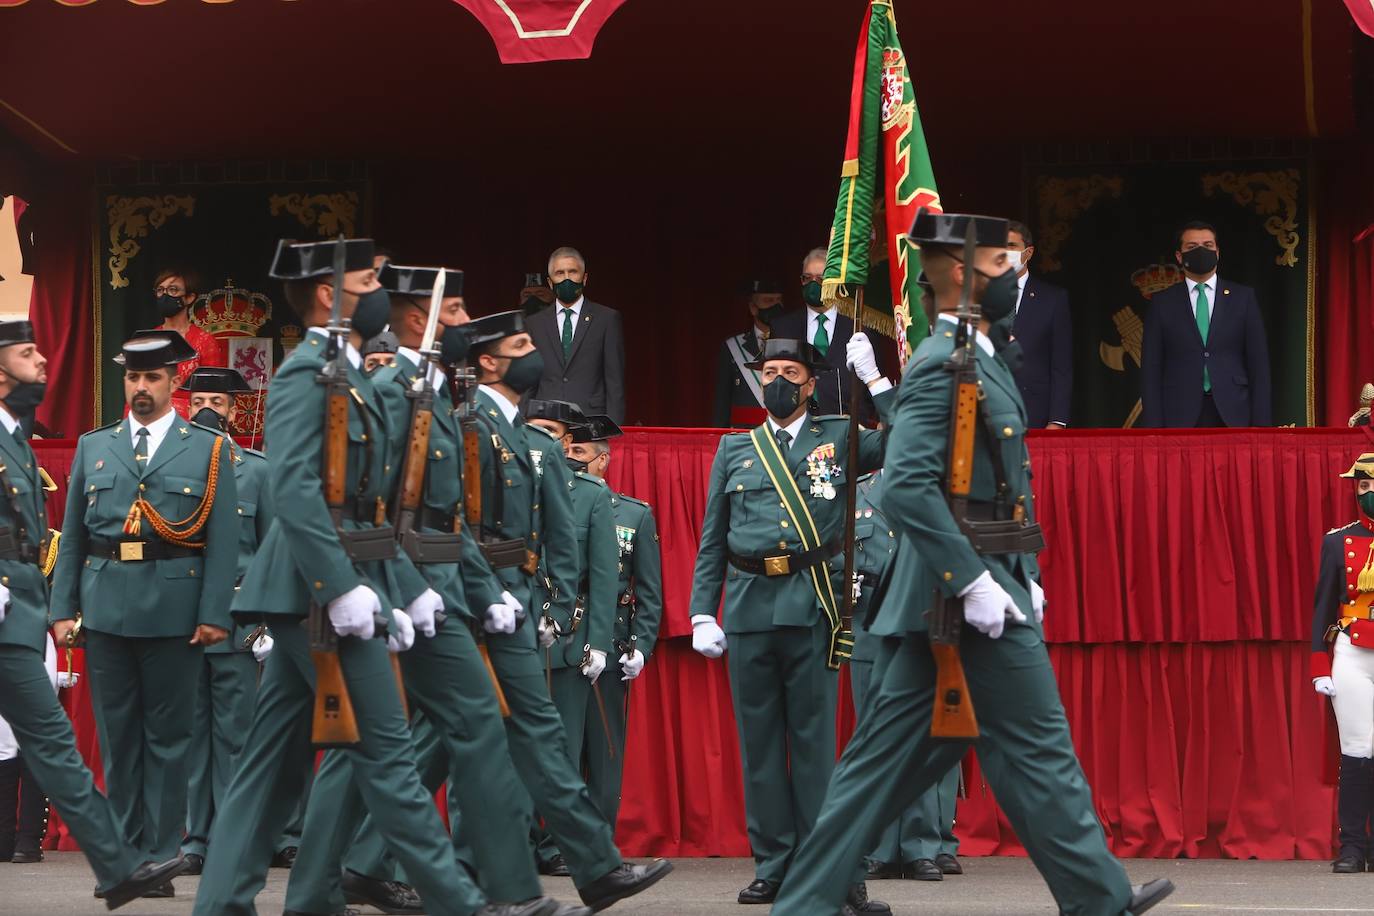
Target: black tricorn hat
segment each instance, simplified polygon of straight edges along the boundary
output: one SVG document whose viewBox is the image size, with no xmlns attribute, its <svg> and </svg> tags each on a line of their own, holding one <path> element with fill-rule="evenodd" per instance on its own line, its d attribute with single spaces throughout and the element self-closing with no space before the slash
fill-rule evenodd
<svg viewBox="0 0 1374 916">
<path fill-rule="evenodd" d="M 769 338 L 764 344 L 762 352 L 754 361 L 746 363 L 746 367 L 757 371 L 762 369 L 765 362 L 772 360 L 789 360 L 803 364 L 814 374 L 825 371 L 831 368 L 812 345 L 801 340 L 785 338 Z"/>
<path fill-rule="evenodd" d="M 299 280 L 331 275 L 333 271 L 333 260 L 337 244 L 345 245 L 345 271 L 367 270 L 373 268 L 374 244 L 371 239 L 332 240 L 316 242 L 301 242 L 291 239 L 281 239 L 279 243 L 269 273 L 270 277 L 281 280 Z"/>
<path fill-rule="evenodd" d="M 397 353 L 399 348 L 399 341 L 396 335 L 388 330 L 384 330 L 365 341 L 361 353 L 365 355 L 379 353 Z"/>
<path fill-rule="evenodd" d="M 741 286 L 741 291 L 744 295 L 765 294 L 782 294 L 784 290 L 782 284 L 775 278 L 760 278 L 745 281 Z"/>
<path fill-rule="evenodd" d="M 0 347 L 5 347 L 13 345 L 36 342 L 32 324 L 28 320 L 0 321 Z"/>
<path fill-rule="evenodd" d="M 233 369 L 220 367 L 198 367 L 183 384 L 184 389 L 191 392 L 238 394 L 253 391 L 238 371 Z"/>
<path fill-rule="evenodd" d="M 524 311 L 516 310 L 493 314 L 476 319 L 465 325 L 471 346 L 477 346 L 520 334 L 526 332 Z"/>
<path fill-rule="evenodd" d="M 399 266 L 387 262 L 379 273 L 379 280 L 383 288 L 393 294 L 409 296 L 430 296 L 434 288 L 440 268 L 434 267 L 421 267 Z M 455 297 L 463 295 L 464 274 L 462 270 L 445 269 L 444 297 Z"/>
<path fill-rule="evenodd" d="M 128 370 L 143 371 L 172 366 L 197 357 L 197 352 L 178 331 L 167 329 L 138 330 L 123 344 L 121 353 L 113 357 L 113 361 L 124 366 Z"/>
<path fill-rule="evenodd" d="M 572 441 L 580 443 L 606 440 L 623 435 L 623 430 L 607 415 L 591 415 L 586 418 L 586 425 L 572 430 Z"/>
<path fill-rule="evenodd" d="M 970 232 L 975 233 L 975 242 L 977 246 L 1006 248 L 1007 243 L 1008 223 L 1006 219 L 987 216 L 937 212 L 923 207 L 918 210 L 908 235 L 914 241 L 920 244 L 963 245 Z"/>
<path fill-rule="evenodd" d="M 588 419 L 578 405 L 568 401 L 552 399 L 534 399 L 529 401 L 526 413 L 526 419 L 542 419 L 560 422 L 571 427 L 579 427 L 587 425 Z"/>
</svg>

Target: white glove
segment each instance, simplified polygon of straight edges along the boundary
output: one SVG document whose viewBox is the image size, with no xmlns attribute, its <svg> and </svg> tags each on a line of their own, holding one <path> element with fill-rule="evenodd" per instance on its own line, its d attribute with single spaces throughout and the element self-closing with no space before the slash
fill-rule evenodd
<svg viewBox="0 0 1374 916">
<path fill-rule="evenodd" d="M 598 678 L 605 670 L 607 657 L 607 652 L 591 649 L 587 662 L 581 666 L 581 672 L 588 680 L 594 684 Z"/>
<path fill-rule="evenodd" d="M 537 627 L 539 647 L 542 649 L 548 649 L 553 645 L 557 638 L 554 629 L 547 618 L 541 617 Z"/>
<path fill-rule="evenodd" d="M 251 649 L 254 659 L 259 663 L 264 663 L 272 651 L 274 643 L 273 639 L 265 630 L 252 644 Z"/>
<path fill-rule="evenodd" d="M 68 672 L 64 670 L 57 673 L 57 688 L 62 689 L 71 688 L 75 687 L 81 675 L 79 672 Z"/>
<path fill-rule="evenodd" d="M 393 623 L 388 632 L 387 643 L 388 649 L 393 652 L 401 652 L 409 650 L 413 645 L 415 638 L 415 628 L 412 620 L 405 612 L 399 609 L 392 609 Z"/>
<path fill-rule="evenodd" d="M 516 625 L 519 625 L 526 617 L 525 610 L 521 602 L 517 599 L 508 591 L 503 591 L 501 597 L 505 604 L 511 608 Z"/>
<path fill-rule="evenodd" d="M 514 609 L 503 601 L 488 606 L 483 625 L 486 632 L 508 634 L 514 633 L 516 624 Z"/>
<path fill-rule="evenodd" d="M 872 345 L 864 332 L 852 334 L 846 346 L 846 357 L 847 365 L 851 366 L 861 381 L 866 384 L 878 378 L 881 374 L 876 364 L 876 359 Z"/>
<path fill-rule="evenodd" d="M 989 571 L 985 571 L 959 594 L 964 600 L 964 616 L 967 623 L 993 639 L 1001 637 L 1007 617 L 1018 623 L 1025 623 L 1027 618 L 1014 602 L 1010 594 L 997 584 Z"/>
<path fill-rule="evenodd" d="M 11 602 L 11 597 L 9 589 L 5 585 L 0 585 L 0 622 L 4 622 L 3 621 L 10 608 Z"/>
<path fill-rule="evenodd" d="M 1332 678 L 1328 676 L 1318 677 L 1313 679 L 1313 686 L 1316 693 L 1324 695 L 1328 697 L 1334 697 L 1336 692 Z"/>
<path fill-rule="evenodd" d="M 359 585 L 328 603 L 327 607 L 331 623 L 339 636 L 357 636 L 364 639 L 371 639 L 375 633 L 375 625 L 373 615 L 380 612 L 381 608 L 380 600 L 374 591 L 366 585 Z"/>
<path fill-rule="evenodd" d="M 630 653 L 622 654 L 618 660 L 623 673 L 622 681 L 629 681 L 638 677 L 642 672 L 645 665 L 645 658 L 639 650 L 635 649 Z"/>
<path fill-rule="evenodd" d="M 693 630 L 693 649 L 704 656 L 712 659 L 721 657 L 726 649 L 726 637 L 713 616 L 709 615 L 697 615 L 692 618 Z"/>
<path fill-rule="evenodd" d="M 1044 592 L 1042 588 L 1034 579 L 1030 579 L 1030 593 L 1032 608 L 1037 623 L 1043 623 L 1045 604 Z"/>
<path fill-rule="evenodd" d="M 436 633 L 436 614 L 443 610 L 443 599 L 439 594 L 431 589 L 427 589 L 406 607 L 405 612 L 414 625 L 414 629 L 428 638 L 434 637 Z"/>
</svg>

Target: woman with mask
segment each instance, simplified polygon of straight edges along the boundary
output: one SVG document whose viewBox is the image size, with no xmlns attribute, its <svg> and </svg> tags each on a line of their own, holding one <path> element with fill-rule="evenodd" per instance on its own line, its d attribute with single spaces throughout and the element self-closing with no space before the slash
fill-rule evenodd
<svg viewBox="0 0 1374 916">
<path fill-rule="evenodd" d="M 188 379 L 198 366 L 227 367 L 227 344 L 191 321 L 191 309 L 198 299 L 199 277 L 195 272 L 185 267 L 172 266 L 160 271 L 154 283 L 154 294 L 158 313 L 163 322 L 155 328 L 178 331 L 197 353 L 196 358 L 185 361 L 177 367 L 177 375 Z M 189 418 L 189 391 L 178 390 L 173 393 L 172 406 L 180 416 Z"/>
</svg>

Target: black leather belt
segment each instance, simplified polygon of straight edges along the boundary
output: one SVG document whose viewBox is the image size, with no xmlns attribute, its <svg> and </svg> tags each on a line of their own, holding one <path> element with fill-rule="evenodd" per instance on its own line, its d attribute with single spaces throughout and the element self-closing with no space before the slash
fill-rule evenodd
<svg viewBox="0 0 1374 916">
<path fill-rule="evenodd" d="M 41 556 L 40 550 L 32 545 L 19 540 L 11 526 L 0 527 L 0 559 L 17 561 L 37 564 Z"/>
<path fill-rule="evenodd" d="M 108 540 L 100 538 L 89 538 L 86 555 L 124 562 L 134 562 L 194 557 L 203 555 L 203 548 L 192 548 L 175 545 L 159 539 L 155 540 Z"/>
<path fill-rule="evenodd" d="M 824 562 L 842 549 L 843 542 L 840 538 L 808 551 L 784 551 L 763 556 L 753 557 L 731 553 L 728 557 L 730 564 L 744 572 L 771 577 L 789 575 L 799 573 Z"/>
</svg>

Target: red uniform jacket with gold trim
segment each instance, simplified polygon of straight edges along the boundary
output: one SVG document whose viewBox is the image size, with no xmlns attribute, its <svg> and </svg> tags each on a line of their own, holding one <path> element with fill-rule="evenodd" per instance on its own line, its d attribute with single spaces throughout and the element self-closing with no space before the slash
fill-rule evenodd
<svg viewBox="0 0 1374 916">
<path fill-rule="evenodd" d="M 1374 533 L 1359 522 L 1353 522 L 1327 533 L 1322 542 L 1312 621 L 1312 654 L 1310 664 L 1310 678 L 1329 677 L 1331 673 L 1331 641 L 1326 638 L 1330 628 L 1358 604 L 1362 606 L 1374 598 L 1374 593 L 1360 593 L 1357 581 L 1362 570 L 1371 560 L 1371 553 L 1374 549 Z M 1373 645 L 1364 648 L 1374 649 Z"/>
</svg>

